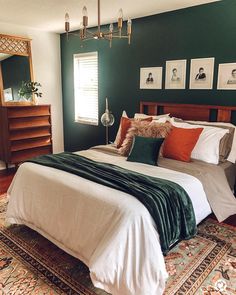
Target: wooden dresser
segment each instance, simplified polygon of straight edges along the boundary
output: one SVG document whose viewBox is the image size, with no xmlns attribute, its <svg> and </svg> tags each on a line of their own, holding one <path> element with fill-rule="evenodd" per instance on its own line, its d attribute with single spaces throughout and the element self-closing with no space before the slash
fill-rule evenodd
<svg viewBox="0 0 236 295">
<path fill-rule="evenodd" d="M 6 168 L 10 164 L 17 164 L 36 156 L 44 154 L 52 153 L 52 144 L 51 121 L 51 110 L 50 105 L 38 105 L 34 106 L 0 106 L 0 159 L 6 163 Z"/>
</svg>

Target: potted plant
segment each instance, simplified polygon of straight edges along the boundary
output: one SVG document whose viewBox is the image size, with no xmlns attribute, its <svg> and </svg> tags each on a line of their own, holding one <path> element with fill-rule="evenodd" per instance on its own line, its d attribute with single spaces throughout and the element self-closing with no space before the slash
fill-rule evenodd
<svg viewBox="0 0 236 295">
<path fill-rule="evenodd" d="M 41 84 L 37 82 L 33 82 L 29 81 L 30 82 L 22 81 L 21 87 L 20 88 L 18 92 L 20 99 L 23 100 L 27 101 L 32 100 L 33 96 L 33 93 L 38 99 L 38 97 L 42 97 L 42 93 L 40 92 L 39 91 L 39 87 L 41 87 Z"/>
</svg>

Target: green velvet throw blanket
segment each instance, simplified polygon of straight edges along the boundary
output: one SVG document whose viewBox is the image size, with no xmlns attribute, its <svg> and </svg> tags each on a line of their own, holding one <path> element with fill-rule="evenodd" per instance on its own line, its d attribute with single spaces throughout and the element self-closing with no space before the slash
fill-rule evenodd
<svg viewBox="0 0 236 295">
<path fill-rule="evenodd" d="M 74 174 L 92 181 L 127 193 L 138 199 L 148 210 L 156 224 L 160 239 L 161 247 L 164 254 L 166 254 L 172 245 L 180 240 L 192 238 L 196 233 L 196 223 L 192 203 L 186 191 L 179 185 L 171 181 L 148 176 L 125 169 L 115 165 L 98 162 L 89 159 L 72 153 L 59 153 L 61 154 L 39 156 L 28 161 L 34 163 L 55 168 Z"/>
</svg>

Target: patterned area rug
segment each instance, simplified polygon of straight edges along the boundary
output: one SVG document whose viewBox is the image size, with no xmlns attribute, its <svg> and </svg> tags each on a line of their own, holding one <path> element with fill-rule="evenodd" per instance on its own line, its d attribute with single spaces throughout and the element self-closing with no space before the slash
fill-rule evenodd
<svg viewBox="0 0 236 295">
<path fill-rule="evenodd" d="M 39 295 L 43 294 L 48 295 L 61 294 L 104 295 L 108 293 L 94 287 L 90 279 L 88 268 L 80 261 L 67 254 L 34 231 L 24 226 L 3 226 L 6 207 L 6 199 L 3 194 L 0 198 L 0 224 L 2 225 L 0 229 L 0 294 L 22 294 L 26 295 L 31 294 Z M 165 258 L 167 269 L 170 276 L 167 283 L 165 295 L 172 295 L 176 294 L 181 295 L 189 294 L 214 295 L 236 295 L 236 228 L 223 224 L 219 224 L 212 219 L 208 219 L 199 226 L 199 231 L 197 236 L 189 241 L 183 241 L 173 248 Z"/>
</svg>

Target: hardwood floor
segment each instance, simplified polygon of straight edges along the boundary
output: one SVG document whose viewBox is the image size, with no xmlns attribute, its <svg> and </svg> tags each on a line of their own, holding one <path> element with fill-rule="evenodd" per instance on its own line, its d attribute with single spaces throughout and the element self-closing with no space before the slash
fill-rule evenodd
<svg viewBox="0 0 236 295">
<path fill-rule="evenodd" d="M 2 194 L 6 192 L 13 178 L 16 171 L 16 169 L 14 168 L 6 170 L 1 170 L 0 173 L 0 194 Z M 229 217 L 229 218 L 224 221 L 224 223 L 235 226 L 236 228 L 236 214 Z M 213 213 L 209 216 L 215 219 L 216 219 Z"/>
<path fill-rule="evenodd" d="M 16 171 L 15 168 L 10 168 L 12 169 L 4 170 L 0 170 L 0 194 L 2 194 L 6 192 L 13 178 Z"/>
</svg>

